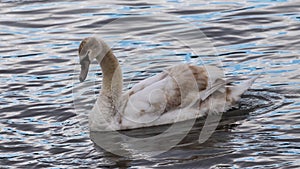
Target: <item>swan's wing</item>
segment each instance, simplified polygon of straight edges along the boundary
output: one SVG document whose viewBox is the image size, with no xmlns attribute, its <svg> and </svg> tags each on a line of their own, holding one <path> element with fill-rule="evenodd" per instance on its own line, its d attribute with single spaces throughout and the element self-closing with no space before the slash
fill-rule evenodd
<svg viewBox="0 0 300 169">
<path fill-rule="evenodd" d="M 160 73 L 158 74 L 143 80 L 140 82 L 136 84 L 128 91 L 127 92 L 127 93 L 130 92 L 136 93 L 141 90 L 142 90 L 147 87 L 163 79 L 167 76 L 167 73 L 165 72 Z"/>
<path fill-rule="evenodd" d="M 226 82 L 222 79 L 220 79 L 218 80 L 207 88 L 207 89 L 200 92 L 200 99 L 203 101 L 213 94 L 214 92 L 219 91 L 223 93 L 225 92 L 225 86 Z"/>
<path fill-rule="evenodd" d="M 169 113 L 182 109 L 192 109 L 199 110 L 200 101 L 201 102 L 209 98 L 217 91 L 225 92 L 225 86 L 222 73 L 218 68 L 212 67 L 200 67 L 185 64 L 174 66 L 159 74 L 145 80 L 136 85 L 123 96 L 123 105 L 122 124 L 131 126 L 135 123 L 141 124 L 142 123 L 146 125 L 153 122 L 162 116 L 167 114 L 168 118 L 176 118 L 176 115 L 173 116 Z M 169 119 L 169 121 L 174 121 L 174 119 Z"/>
<path fill-rule="evenodd" d="M 171 104 L 172 101 L 175 105 L 176 100 L 168 100 L 168 98 L 173 97 L 173 99 L 177 92 L 173 84 L 171 77 L 164 75 L 166 73 L 163 73 L 145 81 L 145 83 L 139 84 L 131 89 L 130 91 L 126 93 L 127 97 L 127 101 L 123 113 L 123 117 L 130 121 L 134 122 L 143 123 L 147 123 L 154 120 L 166 111 L 166 106 Z M 143 85 L 148 84 L 148 87 Z"/>
<path fill-rule="evenodd" d="M 206 84 L 205 88 L 199 89 L 200 93 L 200 97 L 201 101 L 203 101 L 217 91 L 219 91 L 223 93 L 225 92 L 225 84 L 227 83 L 224 79 L 224 72 L 220 69 L 218 67 L 212 66 L 196 67 L 198 66 L 190 66 L 193 70 L 195 77 L 198 81 L 199 80 L 207 82 L 204 84 Z M 207 79 L 199 78 L 204 75 L 201 74 L 206 74 Z M 201 82 L 197 82 L 199 86 Z"/>
<path fill-rule="evenodd" d="M 124 107 L 122 112 L 124 113 L 123 117 L 127 117 L 132 121 L 136 120 L 143 123 L 148 123 L 160 117 L 164 113 L 177 108 L 182 107 L 184 102 L 188 105 L 192 103 L 192 98 L 198 98 L 199 92 L 197 85 L 197 81 L 194 79 L 193 72 L 190 70 L 189 65 L 179 65 L 172 67 L 161 73 L 157 75 L 147 79 L 136 85 L 123 96 L 123 98 L 127 97 L 127 102 L 123 103 Z M 194 97 L 190 96 L 194 94 Z"/>
</svg>

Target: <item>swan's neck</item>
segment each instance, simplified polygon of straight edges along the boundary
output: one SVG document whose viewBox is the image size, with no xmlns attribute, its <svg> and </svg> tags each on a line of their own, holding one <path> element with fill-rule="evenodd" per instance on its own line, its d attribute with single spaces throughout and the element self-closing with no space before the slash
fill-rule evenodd
<svg viewBox="0 0 300 169">
<path fill-rule="evenodd" d="M 117 59 L 113 54 L 111 49 L 109 49 L 105 56 L 101 59 L 103 60 L 97 60 L 101 63 L 100 64 L 103 74 L 102 88 L 101 90 L 100 97 L 106 97 L 110 103 L 111 103 L 114 108 L 118 102 L 122 92 L 123 81 L 122 76 L 122 72 L 119 64 Z"/>
</svg>

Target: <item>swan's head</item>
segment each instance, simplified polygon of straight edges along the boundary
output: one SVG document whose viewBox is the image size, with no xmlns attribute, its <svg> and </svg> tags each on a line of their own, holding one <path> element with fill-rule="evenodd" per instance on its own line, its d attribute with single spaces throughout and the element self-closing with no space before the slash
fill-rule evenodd
<svg viewBox="0 0 300 169">
<path fill-rule="evenodd" d="M 79 51 L 78 49 L 79 54 L 79 58 L 81 66 L 81 70 L 79 79 L 81 82 L 85 80 L 87 76 L 89 70 L 89 66 L 91 62 L 95 59 L 100 63 L 107 52 L 108 52 L 109 48 L 102 40 L 94 37 L 89 37 L 84 39 L 83 39 L 79 46 Z"/>
</svg>

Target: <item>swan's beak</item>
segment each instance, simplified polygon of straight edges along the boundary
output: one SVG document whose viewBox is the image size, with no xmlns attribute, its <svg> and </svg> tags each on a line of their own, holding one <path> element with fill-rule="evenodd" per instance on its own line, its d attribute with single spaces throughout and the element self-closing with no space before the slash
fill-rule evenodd
<svg viewBox="0 0 300 169">
<path fill-rule="evenodd" d="M 86 79 L 89 69 L 90 61 L 88 60 L 84 60 L 86 61 L 83 61 L 79 64 L 81 64 L 81 68 L 80 77 L 79 78 L 80 82 L 82 82 Z"/>
</svg>

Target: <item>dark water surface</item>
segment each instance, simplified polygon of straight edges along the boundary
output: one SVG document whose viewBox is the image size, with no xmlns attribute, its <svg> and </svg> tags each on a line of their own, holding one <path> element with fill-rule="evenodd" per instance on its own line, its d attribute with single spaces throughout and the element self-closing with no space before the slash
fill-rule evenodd
<svg viewBox="0 0 300 169">
<path fill-rule="evenodd" d="M 0 59 L 0 168 L 210 168 L 300 168 L 300 70 L 299 66 L 300 62 L 300 0 L 278 0 L 218 1 L 179 0 L 127 1 L 103 0 L 80 1 L 72 0 L 62 2 L 58 1 L 10 0 L 2 0 L 0 4 Z M 250 90 L 243 97 L 240 109 L 232 111 L 231 115 L 225 115 L 216 132 L 203 145 L 197 142 L 203 120 L 200 120 L 183 142 L 169 151 L 157 156 L 141 159 L 115 156 L 94 145 L 89 135 L 86 109 L 90 109 L 95 101 L 101 81 L 101 74 L 96 63 L 92 67 L 87 81 L 80 85 L 78 81 L 78 64 L 77 49 L 82 38 L 95 34 L 100 35 L 112 45 L 120 61 L 124 75 L 125 89 L 134 83 L 159 72 L 167 66 L 187 62 L 200 65 L 215 62 L 222 66 L 226 75 L 246 77 L 259 74 L 260 76 Z M 197 51 L 201 56 L 196 55 L 170 35 L 177 35 L 179 31 L 193 45 L 201 41 L 205 46 Z M 128 135 L 150 135 L 162 129 L 156 128 L 149 131 L 139 130 L 129 132 Z M 201 30 L 203 35 L 190 33 L 195 28 Z M 127 17 L 135 18 L 127 20 L 118 19 Z M 204 35 L 207 39 L 198 39 Z M 212 51 L 207 48 L 215 46 Z"/>
</svg>

